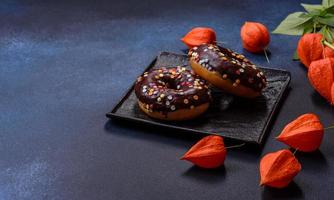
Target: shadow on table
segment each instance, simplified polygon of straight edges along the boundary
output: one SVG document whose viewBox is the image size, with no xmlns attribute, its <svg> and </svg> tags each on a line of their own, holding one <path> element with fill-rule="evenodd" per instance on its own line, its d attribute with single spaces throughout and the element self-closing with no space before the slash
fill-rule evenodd
<svg viewBox="0 0 334 200">
<path fill-rule="evenodd" d="M 311 96 L 313 104 L 317 106 L 320 109 L 324 111 L 334 111 L 333 106 L 331 106 L 331 104 L 323 97 L 316 91 L 314 91 Z"/>
<path fill-rule="evenodd" d="M 148 140 L 153 141 L 159 143 L 165 143 L 169 145 L 176 146 L 185 149 L 185 150 L 189 148 L 202 138 L 208 135 L 203 134 L 197 134 L 191 133 L 184 131 L 176 131 L 171 129 L 165 128 L 158 128 L 153 126 L 149 126 L 144 124 L 129 122 L 121 120 L 113 119 L 115 120 L 108 120 L 105 125 L 104 128 L 108 133 L 123 137 L 128 137 L 143 140 Z M 246 144 L 239 148 L 233 148 L 228 150 L 231 152 L 239 152 L 242 154 L 238 157 L 242 158 L 245 153 L 245 158 L 249 159 L 249 154 L 254 155 L 254 160 L 261 155 L 262 146 L 254 144 Z M 244 142 L 229 140 L 224 140 L 226 146 L 229 146 L 241 144 Z M 125 126 L 127 131 L 120 131 L 121 128 L 122 130 Z"/>
<path fill-rule="evenodd" d="M 319 172 L 323 173 L 327 171 L 329 169 L 328 166 L 327 160 L 324 154 L 318 149 L 317 151 L 311 152 L 303 153 L 305 152 L 298 152 L 297 151 L 296 156 L 300 163 L 302 163 L 302 170 L 304 171 L 308 171 L 313 174 L 319 173 Z"/>
<path fill-rule="evenodd" d="M 177 131 L 166 128 L 160 128 L 148 125 L 137 123 L 131 122 L 115 119 L 111 120 L 108 120 L 105 124 L 104 128 L 108 134 L 118 135 L 117 136 L 133 138 L 141 140 L 149 140 L 154 142 L 167 143 L 171 145 L 182 143 L 186 143 L 182 145 L 183 146 L 188 144 L 191 145 L 200 139 L 205 135 L 197 134 L 191 134 L 188 132 Z M 180 142 L 173 143 L 173 141 L 178 141 Z"/>
<path fill-rule="evenodd" d="M 225 167 L 224 166 L 214 169 L 203 169 L 196 166 L 192 166 L 186 171 L 182 174 L 182 176 L 188 178 L 198 181 L 204 182 L 210 184 L 217 183 L 223 181 L 224 181 L 226 173 Z"/>
<path fill-rule="evenodd" d="M 300 187 L 294 182 L 292 182 L 285 188 L 279 189 L 267 187 L 264 187 L 262 193 L 262 199 L 265 200 L 280 199 L 289 198 L 302 199 L 304 196 L 304 194 Z"/>
</svg>

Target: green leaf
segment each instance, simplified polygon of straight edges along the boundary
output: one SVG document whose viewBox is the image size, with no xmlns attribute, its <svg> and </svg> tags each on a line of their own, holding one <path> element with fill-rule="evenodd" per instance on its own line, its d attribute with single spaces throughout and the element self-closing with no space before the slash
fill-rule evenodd
<svg viewBox="0 0 334 200">
<path fill-rule="evenodd" d="M 302 35 L 305 27 L 307 24 L 306 22 L 310 21 L 313 18 L 304 12 L 296 12 L 287 16 L 272 33 L 278 34 L 295 35 Z"/>
<path fill-rule="evenodd" d="M 322 3 L 323 6 L 327 8 L 333 6 L 334 6 L 334 0 L 323 0 Z"/>
<path fill-rule="evenodd" d="M 314 19 L 315 21 L 320 23 L 326 25 L 334 27 L 334 15 L 332 14 L 328 14 L 324 17 L 315 17 Z"/>
<path fill-rule="evenodd" d="M 334 40 L 334 28 L 330 27 L 328 27 L 328 32 L 330 32 L 333 37 Z"/>
<path fill-rule="evenodd" d="M 331 7 L 326 9 L 325 8 L 326 14 L 328 13 L 333 14 L 334 14 L 334 6 Z M 323 16 L 322 14 L 321 16 Z"/>
<path fill-rule="evenodd" d="M 306 34 L 307 33 L 312 33 L 314 29 L 314 25 L 313 22 L 307 22 L 305 26 L 304 25 L 304 29 L 302 35 Z"/>
<path fill-rule="evenodd" d="M 305 10 L 311 14 L 314 14 L 319 15 L 324 8 L 322 5 L 305 4 L 302 3 L 301 5 L 303 6 Z"/>
<path fill-rule="evenodd" d="M 333 36 L 331 32 L 330 31 L 327 26 L 324 26 L 320 31 L 325 39 L 327 41 L 331 43 L 333 43 Z"/>
<path fill-rule="evenodd" d="M 300 59 L 298 55 L 298 53 L 296 50 L 293 55 L 293 58 L 291 58 L 295 61 L 301 60 Z"/>
<path fill-rule="evenodd" d="M 327 31 L 326 32 L 326 36 L 325 34 L 326 41 L 331 42 L 329 43 L 333 43 L 333 37 L 331 33 Z"/>
<path fill-rule="evenodd" d="M 318 33 L 321 33 L 326 40 L 326 35 L 325 37 L 326 33 L 326 26 L 323 26 L 319 31 Z"/>
</svg>

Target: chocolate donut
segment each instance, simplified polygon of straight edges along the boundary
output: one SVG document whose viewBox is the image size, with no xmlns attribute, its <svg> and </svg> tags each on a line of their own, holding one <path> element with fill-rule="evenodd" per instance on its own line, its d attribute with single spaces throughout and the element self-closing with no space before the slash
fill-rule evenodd
<svg viewBox="0 0 334 200">
<path fill-rule="evenodd" d="M 198 116 L 207 110 L 208 107 L 211 100 L 211 95 L 207 85 L 199 76 L 195 75 L 193 71 L 188 70 L 184 67 L 179 66 L 177 67 L 154 69 L 148 72 L 145 72 L 142 76 L 138 77 L 135 87 L 135 93 L 138 99 L 139 107 L 148 115 L 154 118 L 165 120 L 187 120 Z"/>
<path fill-rule="evenodd" d="M 266 79 L 262 71 L 260 70 L 251 62 L 242 55 L 232 51 L 232 50 L 211 44 L 203 44 L 201 45 L 190 49 L 188 54 L 191 65 L 196 74 L 197 74 L 215 86 L 227 92 L 238 96 L 252 98 L 261 95 L 261 92 L 266 85 Z"/>
</svg>

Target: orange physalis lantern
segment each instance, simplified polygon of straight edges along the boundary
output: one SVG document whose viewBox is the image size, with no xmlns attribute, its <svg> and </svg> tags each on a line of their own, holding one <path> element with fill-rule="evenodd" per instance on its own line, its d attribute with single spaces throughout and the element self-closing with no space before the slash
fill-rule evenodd
<svg viewBox="0 0 334 200">
<path fill-rule="evenodd" d="M 332 90 L 334 79 L 334 58 L 326 58 L 321 60 L 313 61 L 311 64 L 309 68 L 308 75 L 309 80 L 312 85 L 317 91 L 319 94 L 325 98 L 332 104 L 334 103 L 333 96 L 334 98 L 334 92 L 333 94 Z"/>
<path fill-rule="evenodd" d="M 241 36 L 243 47 L 250 52 L 255 53 L 261 52 L 265 50 L 265 49 L 268 45 L 270 41 L 270 35 L 268 29 L 263 24 L 255 22 L 244 22 L 246 23 L 242 26 L 240 34 Z"/>
<path fill-rule="evenodd" d="M 292 153 L 289 150 L 285 149 L 273 153 L 269 153 L 262 158 L 260 162 L 260 178 L 261 176 L 260 185 L 264 185 L 277 188 L 281 188 L 286 187 L 301 170 L 301 165 Z"/>
<path fill-rule="evenodd" d="M 324 133 L 324 129 L 317 115 L 310 113 L 301 115 L 301 116 L 291 122 L 284 128 L 282 132 L 276 139 L 280 141 L 299 151 L 308 152 L 314 151 L 314 150 L 318 149 L 321 144 L 323 137 Z"/>
<path fill-rule="evenodd" d="M 318 33 L 307 33 L 302 36 L 298 43 L 297 49 L 298 55 L 302 63 L 308 68 L 312 61 L 315 61 L 323 58 L 323 47 L 321 42 L 323 38 L 322 34 Z"/>
<path fill-rule="evenodd" d="M 204 27 L 197 27 L 195 28 L 194 28 L 184 36 L 181 40 L 183 42 L 190 48 L 194 48 L 192 47 L 198 46 L 205 43 L 208 44 L 215 44 L 216 42 L 216 35 L 214 30 L 210 28 Z"/>
<path fill-rule="evenodd" d="M 226 156 L 226 150 L 223 139 L 222 137 L 214 135 L 210 136 L 207 136 L 202 139 L 193 146 L 185 154 L 181 159 L 183 160 L 187 160 L 202 168 L 216 168 L 224 164 L 224 163 Z"/>
<path fill-rule="evenodd" d="M 334 50 L 326 46 L 324 49 L 323 55 L 324 53 L 323 57 L 326 58 L 334 58 Z"/>
</svg>

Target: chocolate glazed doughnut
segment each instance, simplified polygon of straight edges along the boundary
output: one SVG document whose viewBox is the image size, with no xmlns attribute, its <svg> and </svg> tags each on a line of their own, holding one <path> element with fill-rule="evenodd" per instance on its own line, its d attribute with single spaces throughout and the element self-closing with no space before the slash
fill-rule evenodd
<svg viewBox="0 0 334 200">
<path fill-rule="evenodd" d="M 232 51 L 229 49 L 210 44 L 203 44 L 199 46 L 190 49 L 188 54 L 191 65 L 196 74 L 197 74 L 215 86 L 229 93 L 242 97 L 253 98 L 261 95 L 261 92 L 266 85 L 266 79 L 262 71 L 260 70 L 251 62 L 242 55 Z"/>
<path fill-rule="evenodd" d="M 187 70 L 186 68 L 178 66 L 178 67 L 154 69 L 149 72 L 145 72 L 142 76 L 138 77 L 135 87 L 135 93 L 138 99 L 139 106 L 145 113 L 151 117 L 164 120 L 172 120 L 177 121 L 182 120 L 186 120 L 194 118 L 206 111 L 211 100 L 211 95 L 207 85 L 206 85 L 204 80 L 199 79 L 199 76 L 195 75 L 193 71 Z"/>
</svg>

